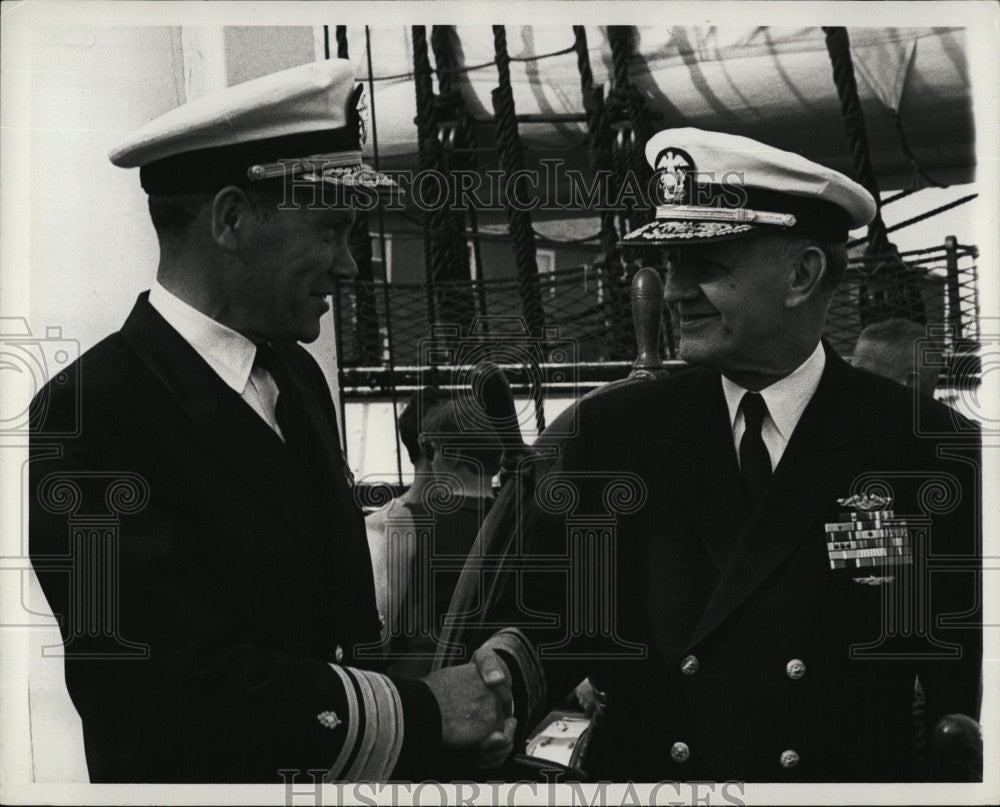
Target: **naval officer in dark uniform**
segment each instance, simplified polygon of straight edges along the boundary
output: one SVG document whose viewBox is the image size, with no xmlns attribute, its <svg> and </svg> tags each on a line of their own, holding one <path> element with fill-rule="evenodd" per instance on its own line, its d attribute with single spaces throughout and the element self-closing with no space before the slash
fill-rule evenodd
<svg viewBox="0 0 1000 807">
<path fill-rule="evenodd" d="M 534 484 L 538 517 L 524 535 L 516 602 L 501 607 L 522 627 L 505 635 L 519 717 L 527 727 L 586 673 L 607 699 L 587 771 L 592 778 L 613 780 L 910 781 L 933 776 L 917 745 L 913 703 L 917 678 L 925 692 L 927 726 L 950 714 L 978 717 L 981 667 L 978 431 L 975 426 L 927 396 L 846 364 L 822 339 L 828 307 L 845 271 L 847 232 L 872 220 L 876 203 L 861 186 L 822 165 L 749 139 L 693 129 L 659 132 L 645 147 L 661 193 L 655 221 L 626 236 L 626 243 L 665 250 L 667 306 L 680 331 L 680 356 L 692 366 L 667 379 L 620 385 L 580 400 L 575 430 L 554 470 Z"/>
<path fill-rule="evenodd" d="M 30 543 L 32 562 L 64 636 L 66 685 L 82 720 L 89 774 L 94 782 L 274 782 L 319 771 L 327 781 L 432 778 L 443 750 L 476 746 L 485 762 L 510 739 L 505 671 L 492 651 L 480 651 L 472 662 L 413 681 L 394 680 L 380 672 L 378 615 L 362 514 L 353 498 L 330 393 L 319 367 L 299 343 L 316 340 L 335 280 L 357 274 L 345 242 L 353 218 L 352 199 L 372 201 L 391 182 L 362 165 L 358 92 L 347 60 L 328 60 L 269 75 L 187 103 L 134 132 L 110 155 L 113 164 L 138 170 L 161 248 L 156 281 L 138 300 L 120 332 L 105 338 L 39 393 L 33 407 Z"/>
</svg>

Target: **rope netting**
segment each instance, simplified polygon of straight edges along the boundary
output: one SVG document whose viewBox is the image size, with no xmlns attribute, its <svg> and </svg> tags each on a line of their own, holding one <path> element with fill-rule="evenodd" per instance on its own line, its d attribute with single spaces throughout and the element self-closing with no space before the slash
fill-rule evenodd
<svg viewBox="0 0 1000 807">
<path fill-rule="evenodd" d="M 950 367 L 954 358 L 975 350 L 979 339 L 979 309 L 977 289 L 977 251 L 975 247 L 956 245 L 952 248 L 944 246 L 902 253 L 866 254 L 852 259 L 844 280 L 834 297 L 828 314 L 825 336 L 837 352 L 844 356 L 851 356 L 858 336 L 865 325 L 891 318 L 907 319 L 925 326 L 929 340 L 943 349 L 945 364 Z M 960 373 L 942 372 L 938 386 L 964 386 L 977 381 Z"/>
<path fill-rule="evenodd" d="M 906 287 L 919 289 L 919 298 L 894 292 L 892 284 L 898 282 L 898 271 L 885 271 L 888 256 L 862 255 L 851 258 L 845 278 L 831 304 L 825 336 L 839 353 L 849 358 L 864 324 L 893 317 L 925 322 L 931 337 L 939 339 L 947 364 L 953 356 L 973 350 L 979 338 L 976 248 L 956 244 L 902 253 L 907 269 Z M 628 366 L 636 357 L 636 343 L 628 305 L 631 276 L 617 268 L 599 264 L 541 274 L 533 285 L 544 309 L 546 336 L 539 340 L 542 361 L 565 361 L 565 344 L 573 344 L 573 360 L 581 365 L 580 380 L 585 380 L 591 366 L 595 380 L 627 376 Z M 356 305 L 357 282 L 341 284 L 334 298 L 340 365 L 345 372 L 365 367 L 372 389 L 363 391 L 357 384 L 358 375 L 350 371 L 344 387 L 349 392 L 373 392 L 386 384 L 381 371 L 390 369 L 389 355 L 393 355 L 396 369 L 428 365 L 422 348 L 434 335 L 428 322 L 427 287 L 421 283 L 372 283 L 367 298 L 376 301 L 373 309 Z M 495 337 L 496 323 L 524 322 L 519 278 L 513 277 L 451 283 L 456 294 L 477 300 L 476 317 L 487 317 Z M 661 352 L 666 359 L 676 359 L 679 336 L 664 307 Z M 358 336 L 378 331 L 379 345 L 372 362 Z M 974 378 L 952 378 L 942 372 L 941 386 L 974 383 Z M 358 315 L 373 314 L 376 322 L 359 323 Z M 391 308 L 391 334 L 386 325 L 386 301 Z"/>
</svg>

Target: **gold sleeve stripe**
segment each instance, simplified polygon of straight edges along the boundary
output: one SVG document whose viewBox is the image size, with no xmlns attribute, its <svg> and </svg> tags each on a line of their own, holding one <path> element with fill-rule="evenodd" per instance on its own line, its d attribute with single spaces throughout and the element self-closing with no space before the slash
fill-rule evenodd
<svg viewBox="0 0 1000 807">
<path fill-rule="evenodd" d="M 384 682 L 391 695 L 394 718 L 395 733 L 391 747 L 391 750 L 386 762 L 387 766 L 385 775 L 386 779 L 391 775 L 398 761 L 403 745 L 405 733 L 405 722 L 404 722 L 402 701 L 398 691 L 390 679 L 384 676 L 379 676 Z"/>
<path fill-rule="evenodd" d="M 341 678 L 348 706 L 345 741 L 335 762 L 324 777 L 325 782 L 387 781 L 395 766 L 402 748 L 404 733 L 402 703 L 397 689 L 389 678 L 378 673 L 330 664 L 331 669 Z M 365 725 L 363 733 L 358 731 L 363 713 Z"/>
<path fill-rule="evenodd" d="M 329 782 L 343 781 L 343 770 L 354 751 L 358 742 L 359 708 L 353 681 L 346 671 L 339 666 L 330 663 L 329 667 L 341 677 L 348 708 L 348 713 L 346 722 L 346 734 L 344 742 L 335 762 L 324 777 L 324 781 Z"/>
<path fill-rule="evenodd" d="M 376 706 L 370 683 L 361 670 L 350 668 L 349 672 L 353 675 L 357 682 L 361 695 L 365 718 L 365 728 L 364 735 L 360 740 L 360 746 L 358 753 L 346 774 L 345 779 L 352 782 L 366 780 L 363 774 L 366 770 L 380 733 L 380 715 Z"/>
<path fill-rule="evenodd" d="M 374 672 L 357 670 L 358 676 L 364 678 L 370 689 L 374 702 L 374 711 L 378 716 L 375 742 L 367 760 L 359 772 L 358 778 L 365 781 L 386 781 L 395 767 L 402 745 L 403 734 L 402 715 L 402 706 L 398 692 L 389 678 Z"/>
</svg>

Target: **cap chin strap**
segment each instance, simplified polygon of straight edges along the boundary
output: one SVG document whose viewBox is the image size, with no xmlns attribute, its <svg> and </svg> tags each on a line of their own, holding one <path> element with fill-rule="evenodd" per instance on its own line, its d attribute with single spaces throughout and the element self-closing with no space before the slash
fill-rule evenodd
<svg viewBox="0 0 1000 807">
<path fill-rule="evenodd" d="M 322 172 L 330 168 L 347 167 L 360 167 L 362 162 L 362 151 L 347 151 L 332 153 L 311 155 L 307 158 L 287 159 L 274 162 L 252 165 L 247 171 L 247 175 L 251 180 L 259 181 L 281 177 L 293 176 L 305 172 Z"/>
<path fill-rule="evenodd" d="M 761 211 L 744 208 L 730 208 L 704 207 L 681 205 L 665 205 L 657 207 L 656 220 L 677 220 L 746 223 L 792 227 L 796 224 L 797 218 L 792 214 Z"/>
</svg>

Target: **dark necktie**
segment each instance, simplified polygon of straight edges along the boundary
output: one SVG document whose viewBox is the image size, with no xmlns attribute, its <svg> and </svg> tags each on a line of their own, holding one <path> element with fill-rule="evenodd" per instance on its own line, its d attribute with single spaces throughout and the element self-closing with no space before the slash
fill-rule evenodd
<svg viewBox="0 0 1000 807">
<path fill-rule="evenodd" d="M 311 423 L 302 393 L 291 377 L 286 363 L 269 344 L 259 344 L 255 355 L 254 366 L 266 370 L 275 382 L 279 392 L 275 408 L 275 417 L 289 452 L 303 470 L 315 483 L 320 484 L 320 476 L 323 472 L 319 437 Z"/>
<path fill-rule="evenodd" d="M 741 476 L 752 507 L 756 506 L 763 494 L 772 474 L 770 455 L 762 439 L 762 426 L 764 418 L 768 413 L 765 401 L 759 393 L 747 392 L 741 400 L 740 408 L 743 413 L 745 426 L 739 450 Z"/>
</svg>

